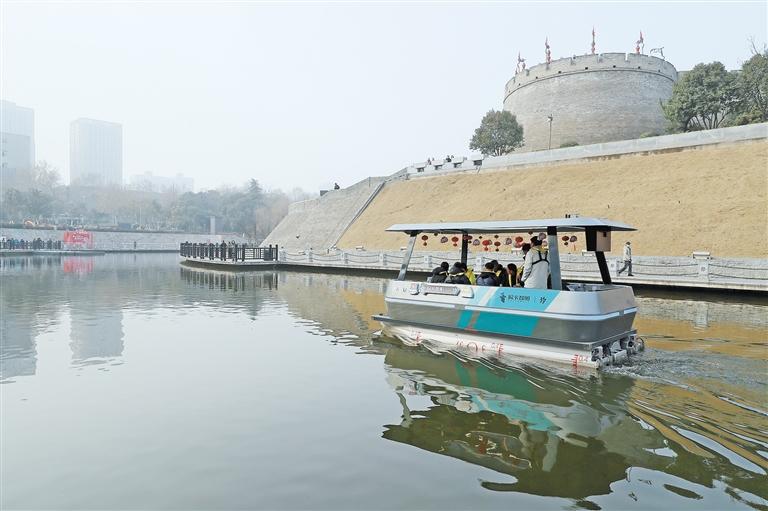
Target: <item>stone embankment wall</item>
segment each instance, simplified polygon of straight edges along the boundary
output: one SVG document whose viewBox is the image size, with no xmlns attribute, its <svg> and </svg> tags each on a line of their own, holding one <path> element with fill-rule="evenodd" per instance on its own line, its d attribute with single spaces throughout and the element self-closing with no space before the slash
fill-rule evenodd
<svg viewBox="0 0 768 511">
<path fill-rule="evenodd" d="M 619 253 L 625 240 L 631 240 L 635 255 L 690 256 L 693 251 L 707 251 L 718 257 L 765 258 L 768 251 L 766 232 L 768 225 L 768 141 L 764 138 L 740 143 L 708 145 L 657 152 L 628 154 L 594 159 L 461 172 L 388 183 L 343 235 L 337 245 L 348 250 L 361 245 L 367 250 L 396 250 L 407 242 L 403 234 L 383 232 L 394 223 L 493 220 L 562 217 L 568 212 L 625 222 L 638 228 L 637 232 L 615 233 L 613 239 L 614 254 Z M 432 238 L 428 247 L 418 247 L 424 250 L 441 250 Z"/>
<path fill-rule="evenodd" d="M 233 240 L 240 244 L 248 240 L 240 236 L 176 233 L 124 232 L 89 231 L 93 234 L 94 244 L 93 249 L 107 251 L 130 250 L 178 251 L 180 243 L 187 241 L 195 243 L 220 243 L 223 239 L 227 241 Z M 64 231 L 60 230 L 26 229 L 0 228 L 0 235 L 9 238 L 31 240 L 39 237 L 45 241 L 49 239 L 56 241 L 63 240 Z"/>
<path fill-rule="evenodd" d="M 323 251 L 335 245 L 342 234 L 376 195 L 383 185 L 387 178 L 383 177 L 371 177 L 343 189 L 330 191 L 318 198 L 291 204 L 288 214 L 260 245 L 277 245 L 284 250 L 318 250 Z"/>
</svg>

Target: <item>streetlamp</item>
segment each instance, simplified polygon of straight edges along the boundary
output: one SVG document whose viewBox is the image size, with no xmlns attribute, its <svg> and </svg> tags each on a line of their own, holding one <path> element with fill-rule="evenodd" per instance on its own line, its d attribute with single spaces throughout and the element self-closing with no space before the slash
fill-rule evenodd
<svg viewBox="0 0 768 511">
<path fill-rule="evenodd" d="M 549 140 L 548 149 L 551 150 L 552 132 L 552 128 L 553 116 L 551 113 L 547 118 L 549 125 Z"/>
</svg>

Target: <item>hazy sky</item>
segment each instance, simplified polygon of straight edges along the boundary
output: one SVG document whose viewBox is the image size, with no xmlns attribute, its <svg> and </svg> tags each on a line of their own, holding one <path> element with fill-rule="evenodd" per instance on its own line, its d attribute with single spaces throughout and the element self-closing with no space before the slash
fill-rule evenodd
<svg viewBox="0 0 768 511">
<path fill-rule="evenodd" d="M 122 123 L 124 134 L 124 177 L 150 171 L 164 176 L 182 172 L 194 178 L 197 189 L 240 183 L 253 176 L 269 188 L 299 186 L 313 192 L 337 180 L 344 187 L 370 175 L 385 175 L 429 156 L 469 154 L 468 141 L 486 110 L 501 108 L 505 83 L 513 74 L 519 50 L 531 65 L 544 60 L 544 38 L 549 36 L 553 58 L 588 52 L 593 24 L 596 30 L 598 52 L 631 51 L 641 29 L 647 49 L 663 45 L 666 58 L 682 71 L 701 61 L 719 60 L 732 70 L 748 57 L 750 36 L 761 46 L 766 40 L 766 2 L 740 3 L 478 3 L 359 3 L 163 2 L 17 2 L 1 0 L 1 97 L 36 110 L 36 157 L 59 167 L 68 181 L 69 121 L 82 116 Z"/>
</svg>

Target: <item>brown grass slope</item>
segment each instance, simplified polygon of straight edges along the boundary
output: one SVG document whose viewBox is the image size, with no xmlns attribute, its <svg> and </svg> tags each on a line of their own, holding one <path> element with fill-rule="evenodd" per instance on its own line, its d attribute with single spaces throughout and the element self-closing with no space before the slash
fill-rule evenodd
<svg viewBox="0 0 768 511">
<path fill-rule="evenodd" d="M 624 241 L 631 239 L 635 255 L 688 255 L 697 250 L 706 250 L 719 257 L 768 257 L 768 141 L 763 141 L 704 147 L 685 151 L 631 155 L 608 159 L 416 179 L 389 183 L 343 236 L 338 245 L 345 249 L 361 245 L 368 249 L 396 249 L 406 243 L 405 235 L 383 232 L 393 223 L 522 219 L 565 216 L 569 212 L 626 222 L 638 228 L 638 232 L 614 235 L 613 251 L 618 254 Z M 431 242 L 427 249 L 453 248 Z"/>
</svg>

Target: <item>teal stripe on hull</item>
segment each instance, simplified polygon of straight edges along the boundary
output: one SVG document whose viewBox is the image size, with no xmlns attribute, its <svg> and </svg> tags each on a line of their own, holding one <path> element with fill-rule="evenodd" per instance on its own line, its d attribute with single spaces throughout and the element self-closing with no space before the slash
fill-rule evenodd
<svg viewBox="0 0 768 511">
<path fill-rule="evenodd" d="M 473 330 L 486 332 L 528 337 L 532 335 L 540 319 L 532 316 L 521 316 L 512 314 L 508 314 L 488 312 L 476 312 L 477 316 L 474 322 Z M 459 322 L 459 328 L 467 328 L 461 326 L 464 316 L 468 311 L 464 311 L 461 316 Z"/>
</svg>

